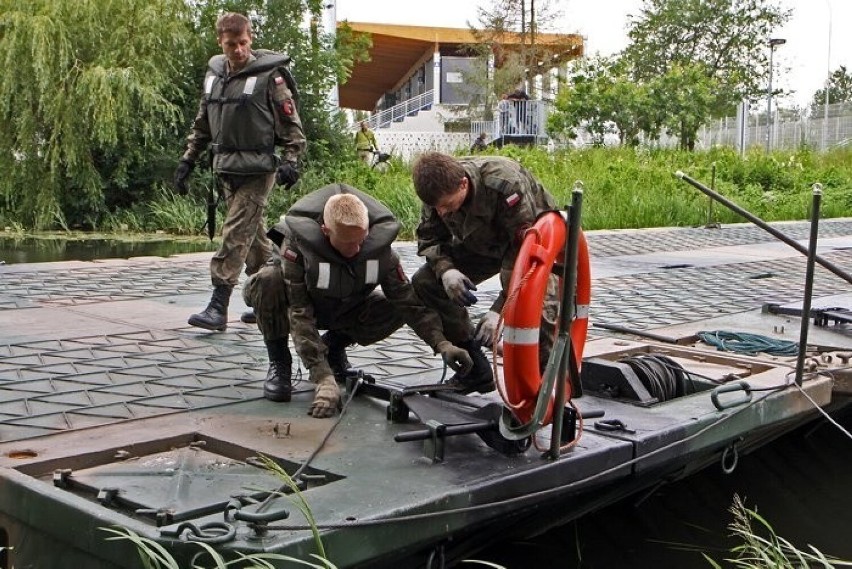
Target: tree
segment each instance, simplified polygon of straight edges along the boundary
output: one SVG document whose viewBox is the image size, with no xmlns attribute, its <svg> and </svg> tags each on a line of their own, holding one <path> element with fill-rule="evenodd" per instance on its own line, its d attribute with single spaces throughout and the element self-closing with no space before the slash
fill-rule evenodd
<svg viewBox="0 0 852 569">
<path fill-rule="evenodd" d="M 832 72 L 829 78 L 827 87 L 828 91 L 828 101 L 829 105 L 841 103 L 852 102 L 852 73 L 848 72 L 846 66 L 841 65 L 838 69 Z M 826 87 L 816 91 L 810 104 L 810 115 L 819 117 L 824 116 L 826 100 Z M 831 112 L 831 106 L 828 111 Z"/>
<path fill-rule="evenodd" d="M 791 11 L 780 8 L 774 0 L 644 0 L 641 14 L 632 20 L 628 34 L 631 42 L 625 52 L 637 79 L 648 80 L 664 75 L 674 66 L 701 65 L 707 75 L 716 81 L 719 90 L 714 113 L 724 113 L 744 98 L 761 96 L 768 77 L 768 41 L 773 32 L 790 18 Z"/>
<path fill-rule="evenodd" d="M 571 80 L 561 89 L 555 102 L 554 109 L 548 120 L 548 130 L 551 134 L 567 136 L 573 139 L 581 129 L 591 136 L 593 145 L 602 145 L 607 134 L 617 134 L 621 144 L 636 146 L 639 141 L 639 134 L 649 115 L 647 88 L 643 85 L 631 80 L 625 72 L 625 68 L 613 59 L 597 57 L 575 63 Z"/>
<path fill-rule="evenodd" d="M 189 14 L 183 0 L 33 0 L 21 3 L 14 0 L 0 0 L 0 42 L 3 46 L 3 73 L 0 77 L 0 172 L 0 191 L 7 213 L 23 226 L 47 227 L 52 225 L 93 224 L 105 207 L 104 188 L 107 179 L 121 188 L 129 186 L 132 173 L 153 154 L 162 148 L 180 117 L 177 82 L 179 62 L 168 55 L 185 52 L 191 40 L 183 28 Z"/>
<path fill-rule="evenodd" d="M 664 127 L 668 134 L 678 137 L 681 150 L 694 150 L 697 130 L 711 117 L 711 109 L 715 106 L 718 88 L 715 79 L 707 73 L 701 64 L 680 65 L 676 64 L 670 67 L 665 74 L 652 80 L 648 84 L 650 107 L 653 111 L 644 124 L 644 129 L 653 139 L 660 127 Z"/>
</svg>

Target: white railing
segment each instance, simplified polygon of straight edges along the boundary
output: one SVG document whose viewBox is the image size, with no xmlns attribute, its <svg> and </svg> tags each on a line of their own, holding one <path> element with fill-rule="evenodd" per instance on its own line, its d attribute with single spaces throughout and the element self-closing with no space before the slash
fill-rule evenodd
<svg viewBox="0 0 852 569">
<path fill-rule="evenodd" d="M 429 90 L 392 107 L 373 114 L 367 119 L 368 127 L 374 130 L 380 128 L 384 127 L 395 121 L 401 120 L 407 116 L 429 107 L 434 103 L 434 90 Z M 353 130 L 358 128 L 359 124 L 353 125 Z"/>
<path fill-rule="evenodd" d="M 550 109 L 550 103 L 540 100 L 503 100 L 498 104 L 495 114 L 495 120 L 489 121 L 471 121 L 471 134 L 474 138 L 483 131 L 488 135 L 487 141 L 501 138 L 509 141 L 513 138 L 526 138 L 547 139 L 546 122 Z"/>
</svg>

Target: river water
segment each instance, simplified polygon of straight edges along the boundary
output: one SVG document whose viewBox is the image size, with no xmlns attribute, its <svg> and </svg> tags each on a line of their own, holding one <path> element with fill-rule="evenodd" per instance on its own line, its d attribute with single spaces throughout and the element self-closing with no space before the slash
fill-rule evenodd
<svg viewBox="0 0 852 569">
<path fill-rule="evenodd" d="M 803 551 L 811 544 L 825 554 L 852 561 L 852 440 L 826 421 L 818 420 L 786 435 L 750 454 L 742 455 L 732 475 L 724 474 L 719 465 L 713 465 L 687 478 L 662 487 L 649 496 L 627 499 L 525 542 L 513 542 L 481 552 L 472 558 L 495 562 L 509 569 L 604 569 L 641 567 L 689 569 L 708 569 L 712 566 L 701 554 L 705 553 L 724 567 L 732 567 L 723 560 L 733 558 L 729 550 L 742 542 L 730 538 L 727 526 L 734 520 L 730 510 L 735 494 L 767 521 L 776 533 Z M 847 408 L 839 423 L 852 433 L 852 409 Z"/>
<path fill-rule="evenodd" d="M 652 568 L 705 569 L 712 566 L 701 554 L 707 554 L 724 567 L 733 566 L 723 561 L 732 556 L 729 550 L 741 542 L 731 539 L 727 527 L 734 520 L 730 510 L 735 494 L 767 520 L 777 534 L 804 551 L 811 544 L 825 554 L 852 561 L 852 441 L 825 420 L 817 420 L 742 458 L 733 474 L 724 474 L 717 464 L 687 478 L 661 487 L 651 494 L 624 500 L 529 540 L 492 546 L 472 558 L 497 563 L 508 569 L 572 569 Z M 62 240 L 0 237 L 0 262 L 8 264 L 146 256 L 159 256 L 215 250 L 215 245 L 205 241 L 146 240 L 137 242 L 108 239 Z M 852 408 L 839 418 L 841 425 L 852 432 Z"/>
</svg>

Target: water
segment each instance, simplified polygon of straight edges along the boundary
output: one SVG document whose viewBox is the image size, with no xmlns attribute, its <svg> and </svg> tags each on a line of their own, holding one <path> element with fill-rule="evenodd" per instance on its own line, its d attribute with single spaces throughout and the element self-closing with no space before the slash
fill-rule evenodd
<svg viewBox="0 0 852 569">
<path fill-rule="evenodd" d="M 509 569 L 604 569 L 634 567 L 708 569 L 712 566 L 702 557 L 702 551 L 726 568 L 724 559 L 733 557 L 728 549 L 741 543 L 730 538 L 727 527 L 734 519 L 729 510 L 736 494 L 770 524 L 775 532 L 803 551 L 811 544 L 826 555 L 852 561 L 852 494 L 849 487 L 852 441 L 824 420 L 798 429 L 750 454 L 741 457 L 733 474 L 725 475 L 717 464 L 685 479 L 664 486 L 643 500 L 638 497 L 622 501 L 525 542 L 515 542 L 489 549 L 472 557 L 497 563 Z M 840 422 L 848 431 L 852 430 L 852 409 L 847 409 Z"/>
<path fill-rule="evenodd" d="M 0 263 L 11 264 L 48 262 L 77 260 L 82 261 L 111 258 L 126 258 L 144 256 L 155 256 L 166 257 L 177 254 L 210 251 L 214 251 L 217 245 L 206 240 L 196 239 L 176 240 L 172 238 L 136 240 L 137 241 L 101 238 L 91 239 L 55 238 L 42 236 L 36 237 L 24 237 L 0 236 Z"/>
</svg>

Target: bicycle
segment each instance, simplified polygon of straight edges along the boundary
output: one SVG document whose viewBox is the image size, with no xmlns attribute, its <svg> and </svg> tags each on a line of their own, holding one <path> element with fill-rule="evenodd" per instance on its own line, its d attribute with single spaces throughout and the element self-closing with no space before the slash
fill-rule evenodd
<svg viewBox="0 0 852 569">
<path fill-rule="evenodd" d="M 371 151 L 373 155 L 370 165 L 371 169 L 381 172 L 385 172 L 389 166 L 389 162 L 391 158 L 391 154 L 378 151 L 379 150 L 372 149 Z"/>
</svg>

